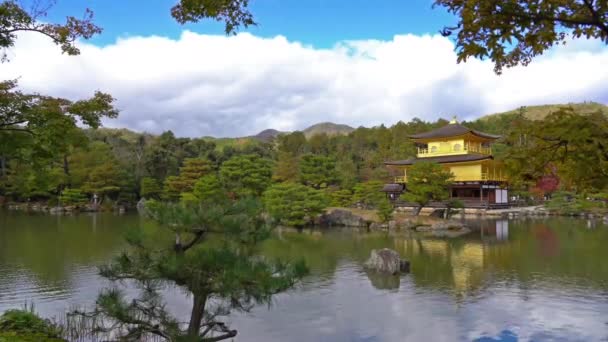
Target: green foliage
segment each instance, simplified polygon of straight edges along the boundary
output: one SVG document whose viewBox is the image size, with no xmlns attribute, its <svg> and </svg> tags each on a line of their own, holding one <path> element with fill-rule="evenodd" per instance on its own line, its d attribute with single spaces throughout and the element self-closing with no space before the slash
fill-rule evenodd
<svg viewBox="0 0 608 342">
<path fill-rule="evenodd" d="M 587 101 L 580 103 L 556 104 L 526 106 L 505 112 L 491 114 L 483 116 L 476 120 L 471 127 L 476 124 L 489 124 L 495 127 L 483 127 L 475 126 L 476 129 L 491 133 L 500 133 L 500 129 L 508 128 L 508 123 L 521 114 L 527 119 L 532 120 L 542 120 L 551 114 L 565 107 L 571 107 L 577 114 L 584 115 L 588 115 L 597 112 L 601 112 L 608 117 L 608 106 L 600 103 Z"/>
<path fill-rule="evenodd" d="M 408 169 L 407 180 L 407 190 L 403 197 L 409 202 L 417 203 L 419 206 L 417 213 L 427 204 L 432 201 L 441 201 L 446 200 L 449 196 L 448 188 L 454 176 L 439 164 L 425 161 L 421 161 L 416 163 Z"/>
<path fill-rule="evenodd" d="M 454 214 L 455 210 L 453 209 L 460 209 L 464 208 L 464 204 L 461 200 L 457 199 L 449 199 L 446 203 L 446 218 L 450 217 Z"/>
<path fill-rule="evenodd" d="M 185 192 L 187 193 L 181 193 L 180 196 L 180 202 L 182 205 L 189 206 L 194 206 L 198 204 L 199 203 L 199 199 L 194 194 L 190 192 Z"/>
<path fill-rule="evenodd" d="M 93 16 L 93 12 L 87 9 L 83 19 L 78 19 L 72 16 L 66 17 L 66 24 L 56 24 L 41 22 L 39 20 L 47 15 L 47 9 L 43 7 L 48 4 L 35 3 L 28 12 L 23 5 L 23 3 L 12 0 L 8 0 L 0 3 L 0 12 L 1 16 L 0 25 L 0 48 L 12 48 L 19 32 L 31 31 L 40 33 L 48 37 L 56 44 L 60 46 L 62 51 L 69 55 L 78 55 L 80 52 L 75 43 L 78 38 L 90 39 L 93 35 L 101 33 L 101 28 L 93 24 L 92 20 Z M 2 60 L 5 60 L 6 55 L 3 55 Z"/>
<path fill-rule="evenodd" d="M 276 181 L 283 182 L 288 181 L 292 182 L 297 180 L 298 176 L 299 163 L 299 159 L 290 153 L 288 152 L 279 151 L 278 156 L 277 162 L 273 171 L 272 179 Z"/>
<path fill-rule="evenodd" d="M 328 196 L 330 200 L 330 205 L 336 207 L 348 207 L 352 205 L 354 201 L 353 200 L 353 195 L 352 191 L 346 189 L 342 189 L 338 190 L 330 188 L 328 192 Z"/>
<path fill-rule="evenodd" d="M 377 205 L 377 213 L 382 222 L 387 222 L 391 220 L 393 216 L 393 214 L 394 208 L 392 203 L 386 198 L 384 200 L 380 201 Z"/>
<path fill-rule="evenodd" d="M 208 160 L 203 159 L 199 158 L 186 158 L 183 165 L 180 169 L 179 174 L 180 179 L 184 182 L 184 191 L 192 190 L 195 182 L 202 177 L 212 171 L 212 168 Z"/>
<path fill-rule="evenodd" d="M 225 191 L 217 175 L 213 174 L 209 174 L 199 179 L 195 184 L 193 194 L 199 201 L 204 202 L 210 202 L 223 200 L 226 196 Z"/>
<path fill-rule="evenodd" d="M 162 192 L 161 188 L 157 180 L 153 178 L 149 177 L 145 177 L 141 179 L 140 192 L 140 197 L 148 199 L 158 199 Z"/>
<path fill-rule="evenodd" d="M 0 133 L 7 131 L 18 132 L 31 135 L 36 143 L 49 143 L 47 139 L 61 146 L 63 139 L 77 129 L 76 121 L 80 121 L 85 125 L 95 128 L 101 126 L 101 119 L 105 117 L 114 118 L 118 116 L 118 112 L 113 106 L 114 99 L 109 95 L 97 91 L 91 99 L 73 102 L 66 99 L 43 96 L 36 94 L 25 94 L 17 89 L 17 81 L 2 81 L 0 85 L 0 127 Z"/>
<path fill-rule="evenodd" d="M 335 161 L 333 158 L 320 155 L 306 154 L 301 157 L 299 164 L 299 177 L 302 184 L 310 186 L 316 189 L 324 188 L 335 184 L 338 178 L 335 166 Z"/>
<path fill-rule="evenodd" d="M 328 200 L 323 192 L 306 186 L 294 183 L 282 183 L 271 186 L 264 194 L 264 203 L 269 214 L 276 220 L 284 224 L 291 226 L 301 226 L 311 222 L 314 217 L 322 212 L 328 206 Z"/>
<path fill-rule="evenodd" d="M 48 341 L 63 341 L 60 337 L 61 333 L 61 329 L 49 321 L 41 318 L 32 311 L 22 310 L 9 310 L 0 315 L 0 341 Z"/>
<path fill-rule="evenodd" d="M 605 199 L 605 195 L 600 194 L 585 196 L 586 195 L 565 191 L 558 191 L 553 194 L 550 199 L 545 204 L 546 209 L 561 215 L 578 215 L 584 213 L 599 213 L 604 214 L 608 211 Z"/>
<path fill-rule="evenodd" d="M 270 184 L 272 173 L 272 161 L 253 154 L 234 156 L 222 164 L 220 168 L 220 175 L 221 179 L 228 191 L 234 194 L 238 197 L 257 196 L 261 195 Z"/>
<path fill-rule="evenodd" d="M 180 186 L 182 183 L 178 176 L 168 176 L 165 180 L 163 188 L 163 192 L 161 197 L 165 200 L 170 201 L 175 201 L 179 199 L 181 195 L 181 191 L 182 187 Z"/>
<path fill-rule="evenodd" d="M 138 230 L 128 235 L 127 241 L 131 248 L 116 258 L 114 262 L 101 268 L 101 275 L 113 281 L 130 279 L 136 283 L 141 290 L 136 299 L 127 298 L 119 288 L 102 291 L 96 302 L 96 310 L 88 315 L 99 317 L 100 329 L 111 328 L 121 340 L 145 340 L 154 335 L 169 340 L 204 340 L 212 336 L 223 339 L 234 337 L 238 333 L 219 320 L 221 316 L 227 315 L 232 311 L 249 311 L 255 304 L 270 303 L 273 295 L 290 288 L 308 271 L 302 262 L 292 264 L 260 258 L 257 252 L 257 245 L 269 236 L 269 228 L 262 217 L 262 207 L 256 199 L 246 199 L 234 202 L 210 203 L 191 205 L 150 201 L 146 203 L 146 214 L 156 221 L 171 234 L 159 238 L 164 239 L 166 248 L 159 250 L 158 238 L 148 239 Z M 167 311 L 161 293 L 164 287 L 178 287 L 191 296 L 193 303 L 190 320 L 186 329 Z"/>
<path fill-rule="evenodd" d="M 75 189 L 67 188 L 62 191 L 59 197 L 59 200 L 62 205 L 66 205 L 70 206 L 73 205 L 77 206 L 79 205 L 83 205 L 87 203 L 87 199 L 80 189 Z"/>
<path fill-rule="evenodd" d="M 230 0 L 226 1 L 208 0 L 180 0 L 171 10 L 171 14 L 178 23 L 183 24 L 199 21 L 205 19 L 213 19 L 225 23 L 225 34 L 235 34 L 240 27 L 246 28 L 250 26 L 255 26 L 256 24 L 251 13 L 248 8 L 249 0 Z"/>
<path fill-rule="evenodd" d="M 354 197 L 353 195 L 354 202 L 359 203 L 366 207 L 376 207 L 382 202 L 386 199 L 386 194 L 381 191 L 384 185 L 384 183 L 380 181 L 370 181 L 366 182 L 357 184 L 354 188 Z"/>
<path fill-rule="evenodd" d="M 188 158 L 184 160 L 184 164 L 180 169 L 179 176 L 170 176 L 166 178 L 163 191 L 165 200 L 175 200 L 179 199 L 182 193 L 192 193 L 196 182 L 202 177 L 212 171 L 209 161 L 198 158 Z"/>
<path fill-rule="evenodd" d="M 537 1 L 521 0 L 493 1 L 481 0 L 435 0 L 435 5 L 443 7 L 458 18 L 457 26 L 444 28 L 443 34 L 449 36 L 456 33 L 456 48 L 459 62 L 464 61 L 471 57 L 478 58 L 490 58 L 495 64 L 495 72 L 500 73 L 504 67 L 512 67 L 519 64 L 526 65 L 534 58 L 554 46 L 565 42 L 570 38 L 597 38 L 608 43 L 608 4 L 604 1 L 554 0 Z"/>
<path fill-rule="evenodd" d="M 340 186 L 344 189 L 352 189 L 358 181 L 359 176 L 356 163 L 352 158 L 348 157 L 342 157 L 337 160 L 335 168 L 339 181 Z"/>
<path fill-rule="evenodd" d="M 508 147 L 503 157 L 509 173 L 514 182 L 523 186 L 535 185 L 543 176 L 556 173 L 559 178 L 559 182 L 564 189 L 574 190 L 579 193 L 596 191 L 608 187 L 608 155 L 604 152 L 608 150 L 608 138 L 605 133 L 608 129 L 608 118 L 600 112 L 584 115 L 579 115 L 571 108 L 565 107 L 549 115 L 545 119 L 533 121 L 522 118 L 515 121 L 505 140 Z"/>
</svg>

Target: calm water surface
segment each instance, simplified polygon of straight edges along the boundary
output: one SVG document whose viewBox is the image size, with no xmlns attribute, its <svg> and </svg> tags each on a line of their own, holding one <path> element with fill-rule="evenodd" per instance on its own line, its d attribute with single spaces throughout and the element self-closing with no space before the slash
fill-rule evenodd
<svg viewBox="0 0 608 342">
<path fill-rule="evenodd" d="M 475 231 L 462 237 L 449 239 L 422 235 L 390 235 L 383 233 L 358 233 L 347 230 L 317 231 L 281 231 L 264 245 L 264 253 L 270 257 L 305 258 L 312 272 L 301 287 L 288 293 L 279 295 L 271 308 L 260 307 L 247 314 L 237 314 L 228 318 L 240 332 L 237 341 L 603 341 L 608 341 L 608 227 L 597 223 L 571 219 L 510 221 L 472 221 Z M 123 234 L 128 228 L 153 229 L 153 224 L 134 215 L 118 216 L 107 214 L 68 216 L 38 216 L 0 212 L 0 311 L 33 302 L 40 313 L 47 316 L 60 315 L 71 308 L 92 305 L 99 290 L 109 284 L 97 276 L 97 267 L 123 248 Z M 365 272 L 362 266 L 372 248 L 391 247 L 412 262 L 412 273 L 399 277 L 383 277 Z M 178 315 L 187 315 L 191 301 L 177 290 L 167 295 L 169 307 Z"/>
</svg>

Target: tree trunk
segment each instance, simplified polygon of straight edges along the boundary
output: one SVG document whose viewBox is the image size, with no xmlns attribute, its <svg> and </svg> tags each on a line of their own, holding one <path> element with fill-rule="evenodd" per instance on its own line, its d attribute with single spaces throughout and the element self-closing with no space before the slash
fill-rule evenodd
<svg viewBox="0 0 608 342">
<path fill-rule="evenodd" d="M 5 175 L 6 177 L 6 157 L 4 156 L 0 156 L 0 176 L 4 177 Z"/>
<path fill-rule="evenodd" d="M 420 213 L 423 206 L 421 205 L 417 206 L 415 209 L 414 216 L 419 216 Z"/>
<path fill-rule="evenodd" d="M 68 176 L 70 175 L 69 164 L 67 156 L 67 154 L 66 153 L 63 157 L 63 166 L 64 174 Z"/>
<path fill-rule="evenodd" d="M 207 297 L 206 294 L 201 295 L 196 293 L 193 298 L 193 305 L 189 324 L 187 332 L 188 336 L 192 338 L 198 337 L 205 309 L 206 301 Z"/>
</svg>

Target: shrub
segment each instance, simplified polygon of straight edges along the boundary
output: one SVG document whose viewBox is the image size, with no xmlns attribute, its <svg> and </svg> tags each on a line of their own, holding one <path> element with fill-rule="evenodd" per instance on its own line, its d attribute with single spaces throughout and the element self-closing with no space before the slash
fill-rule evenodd
<svg viewBox="0 0 608 342">
<path fill-rule="evenodd" d="M 68 188 L 63 190 L 59 198 L 61 205 L 81 205 L 86 204 L 87 200 L 86 196 L 82 192 L 80 189 L 74 189 Z"/>
<path fill-rule="evenodd" d="M 393 205 L 387 198 L 384 199 L 378 203 L 377 207 L 377 211 L 378 215 L 382 222 L 387 222 L 391 220 L 393 215 L 393 211 L 394 211 Z"/>
<path fill-rule="evenodd" d="M 264 203 L 269 214 L 276 220 L 290 226 L 301 226 L 309 222 L 317 215 L 323 212 L 327 205 L 327 200 L 324 192 L 300 184 L 290 183 L 281 183 L 271 186 L 264 194 Z"/>
<path fill-rule="evenodd" d="M 61 334 L 61 329 L 56 325 L 47 320 L 41 318 L 31 311 L 23 310 L 7 310 L 0 318 L 0 341 L 4 342 L 21 341 L 64 341 L 60 338 Z"/>
<path fill-rule="evenodd" d="M 353 198 L 354 202 L 358 203 L 366 207 L 377 207 L 379 203 L 386 199 L 386 194 L 382 190 L 384 183 L 379 181 L 370 181 L 366 182 L 357 184 L 354 188 L 354 194 Z"/>
<path fill-rule="evenodd" d="M 346 189 L 342 189 L 340 190 L 329 191 L 328 194 L 330 201 L 330 205 L 336 207 L 350 207 L 353 203 L 353 195 L 351 191 Z"/>
<path fill-rule="evenodd" d="M 545 204 L 546 208 L 553 212 L 564 215 L 575 215 L 587 212 L 591 212 L 601 210 L 604 208 L 604 201 L 595 201 L 593 196 L 589 199 L 583 195 L 565 191 L 561 191 L 553 194 L 552 198 Z"/>
</svg>

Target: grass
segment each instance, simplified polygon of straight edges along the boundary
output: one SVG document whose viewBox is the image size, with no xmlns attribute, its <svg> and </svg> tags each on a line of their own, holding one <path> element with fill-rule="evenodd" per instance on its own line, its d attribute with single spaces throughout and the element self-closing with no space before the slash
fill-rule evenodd
<svg viewBox="0 0 608 342">
<path fill-rule="evenodd" d="M 0 342 L 65 342 L 65 340 L 58 338 L 50 337 L 44 334 L 38 333 L 29 333 L 7 332 L 0 332 Z"/>
<path fill-rule="evenodd" d="M 60 338 L 62 331 L 59 327 L 48 320 L 43 319 L 34 313 L 33 308 L 30 310 L 9 310 L 5 312 L 0 317 L 0 342 L 15 342 L 20 341 L 27 342 L 32 341 L 41 342 L 61 342 L 66 341 Z"/>
</svg>

